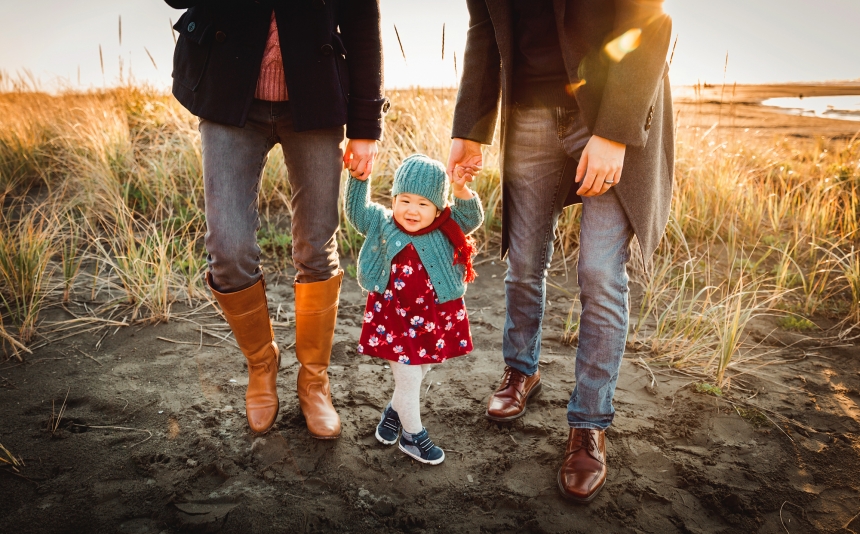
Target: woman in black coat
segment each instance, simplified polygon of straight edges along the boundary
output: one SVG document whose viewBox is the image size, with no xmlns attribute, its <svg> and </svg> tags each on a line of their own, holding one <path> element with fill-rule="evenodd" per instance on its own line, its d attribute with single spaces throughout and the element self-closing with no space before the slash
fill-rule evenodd
<svg viewBox="0 0 860 534">
<path fill-rule="evenodd" d="M 382 94 L 382 60 L 378 0 L 298 0 L 289 2 L 270 0 L 166 0 L 170 6 L 187 10 L 173 27 L 179 34 L 174 57 L 173 96 L 200 119 L 207 228 L 205 242 L 208 254 L 207 280 L 248 362 L 249 380 L 246 396 L 247 417 L 252 431 L 265 432 L 273 425 L 279 408 L 276 381 L 280 358 L 271 327 L 256 235 L 260 223 L 256 199 L 268 152 L 277 142 L 282 145 L 291 191 L 293 261 L 296 268 L 296 355 L 301 365 L 298 378 L 298 397 L 311 435 L 325 440 L 340 436 L 340 420 L 332 405 L 327 374 L 334 331 L 341 279 L 335 236 L 338 225 L 337 205 L 341 172 L 345 165 L 354 176 L 369 176 L 382 132 L 382 116 L 388 105 Z M 344 128 L 348 143 L 343 150 Z"/>
</svg>

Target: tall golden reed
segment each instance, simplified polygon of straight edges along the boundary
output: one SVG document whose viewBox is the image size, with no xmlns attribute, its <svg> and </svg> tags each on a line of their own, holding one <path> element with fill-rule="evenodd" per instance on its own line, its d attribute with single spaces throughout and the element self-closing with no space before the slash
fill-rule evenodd
<svg viewBox="0 0 860 534">
<path fill-rule="evenodd" d="M 55 287 L 64 287 L 63 299 L 73 298 L 76 291 L 127 307 L 136 321 L 167 321 L 174 303 L 203 298 L 201 275 L 204 264 L 201 242 L 204 229 L 201 152 L 197 121 L 168 95 L 144 88 L 130 86 L 108 91 L 51 95 L 23 91 L 0 93 L 0 198 L 3 202 L 0 264 L 3 324 L 25 342 L 38 335 L 38 311 Z M 655 258 L 652 279 L 640 281 L 643 295 L 635 307 L 630 343 L 648 349 L 652 362 L 687 368 L 724 384 L 732 377 L 732 368 L 755 355 L 745 344 L 745 329 L 753 318 L 764 313 L 823 314 L 842 320 L 840 333 L 850 335 L 860 320 L 860 142 L 786 138 L 750 133 L 726 135 L 718 128 L 705 131 L 681 127 L 678 132 L 675 198 L 668 232 Z M 372 186 L 376 199 L 385 202 L 396 165 L 406 156 L 417 151 L 444 161 L 447 156 L 455 95 L 454 90 L 395 90 Z M 486 207 L 486 223 L 477 234 L 483 252 L 496 254 L 500 224 L 501 197 L 497 143 L 485 150 L 485 168 L 474 184 Z M 289 217 L 290 190 L 280 148 L 273 149 L 262 177 L 260 205 L 266 229 Z M 557 265 L 569 265 L 578 247 L 579 207 L 563 213 L 557 237 Z M 345 256 L 354 256 L 362 240 L 344 221 L 338 236 Z M 572 311 L 567 318 L 568 330 L 576 322 Z"/>
</svg>

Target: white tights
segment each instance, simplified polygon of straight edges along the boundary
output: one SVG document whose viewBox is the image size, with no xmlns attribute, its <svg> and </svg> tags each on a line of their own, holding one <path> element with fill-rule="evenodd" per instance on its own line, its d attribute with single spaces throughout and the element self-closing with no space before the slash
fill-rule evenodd
<svg viewBox="0 0 860 534">
<path fill-rule="evenodd" d="M 391 367 L 395 382 L 395 388 L 392 400 L 392 406 L 398 415 L 404 430 L 411 434 L 420 432 L 423 428 L 420 415 L 420 393 L 422 381 L 432 364 L 414 365 L 402 364 L 398 362 L 391 362 Z"/>
</svg>

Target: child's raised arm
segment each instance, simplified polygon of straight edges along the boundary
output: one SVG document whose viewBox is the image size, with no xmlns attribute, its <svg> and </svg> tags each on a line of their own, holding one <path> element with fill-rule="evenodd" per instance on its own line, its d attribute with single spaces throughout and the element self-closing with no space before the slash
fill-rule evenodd
<svg viewBox="0 0 860 534">
<path fill-rule="evenodd" d="M 378 221 L 383 215 L 385 210 L 380 204 L 370 201 L 370 179 L 362 180 L 349 176 L 346 181 L 344 197 L 344 212 L 347 219 L 359 233 L 366 236 L 374 222 Z"/>
</svg>

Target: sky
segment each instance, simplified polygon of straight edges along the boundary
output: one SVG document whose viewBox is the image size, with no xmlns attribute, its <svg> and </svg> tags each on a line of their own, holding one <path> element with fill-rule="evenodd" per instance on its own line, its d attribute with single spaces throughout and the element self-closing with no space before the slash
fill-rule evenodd
<svg viewBox="0 0 860 534">
<path fill-rule="evenodd" d="M 726 82 L 751 83 L 839 80 L 860 80 L 860 0 L 666 0 L 665 9 L 672 17 L 677 44 L 670 76 L 674 85 L 687 85 L 702 81 L 721 84 L 727 53 Z M 0 73 L 7 78 L 36 80 L 40 89 L 108 87 L 129 78 L 161 88 L 169 87 L 174 40 L 170 26 L 182 13 L 157 0 L 30 0 L 26 2 L 1 1 L 0 6 Z M 463 0 L 381 0 L 386 87 L 391 88 L 415 86 L 455 86 L 461 67 L 469 16 Z M 404 60 L 394 29 L 396 25 L 403 46 Z M 442 31 L 445 27 L 445 55 L 442 59 Z M 119 39 L 119 17 L 122 21 L 122 43 Z M 99 53 L 100 45 L 104 64 L 103 75 Z"/>
</svg>

